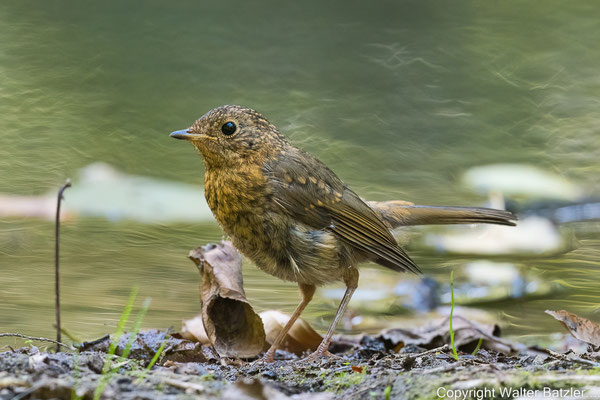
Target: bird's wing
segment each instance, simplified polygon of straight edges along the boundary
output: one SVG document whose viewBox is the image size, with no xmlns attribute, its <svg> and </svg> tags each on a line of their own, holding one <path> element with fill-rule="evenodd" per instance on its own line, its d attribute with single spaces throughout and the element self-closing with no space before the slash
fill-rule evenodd
<svg viewBox="0 0 600 400">
<path fill-rule="evenodd" d="M 296 220 L 315 229 L 327 229 L 355 248 L 373 256 L 374 261 L 396 271 L 411 271 L 415 273 L 422 272 L 398 244 L 381 218 L 350 189 L 330 170 L 312 155 L 294 148 L 284 156 L 266 165 L 266 169 L 273 192 L 273 200 L 281 210 Z"/>
</svg>

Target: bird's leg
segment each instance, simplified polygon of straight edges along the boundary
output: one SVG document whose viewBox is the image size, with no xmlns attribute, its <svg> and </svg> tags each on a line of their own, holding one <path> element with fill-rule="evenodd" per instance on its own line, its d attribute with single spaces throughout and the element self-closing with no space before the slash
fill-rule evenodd
<svg viewBox="0 0 600 400">
<path fill-rule="evenodd" d="M 273 362 L 275 353 L 277 349 L 290 329 L 311 300 L 316 290 L 316 286 L 298 283 L 302 299 L 300 303 L 282 330 L 281 330 L 269 349 L 262 358 L 261 361 L 266 362 Z"/>
<path fill-rule="evenodd" d="M 305 360 L 307 361 L 316 359 L 323 356 L 331 356 L 328 350 L 332 335 L 333 335 L 338 324 L 341 319 L 350 300 L 358 284 L 359 274 L 357 269 L 350 267 L 344 277 L 344 281 L 347 287 L 347 288 L 339 306 L 335 317 L 328 331 L 320 345 L 318 346 L 317 350 L 308 356 Z"/>
</svg>

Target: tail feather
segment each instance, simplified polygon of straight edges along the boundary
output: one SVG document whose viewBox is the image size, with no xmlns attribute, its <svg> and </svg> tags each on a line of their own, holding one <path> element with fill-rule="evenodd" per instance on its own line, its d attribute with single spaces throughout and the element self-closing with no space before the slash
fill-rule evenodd
<svg viewBox="0 0 600 400">
<path fill-rule="evenodd" d="M 393 229 L 404 226 L 438 224 L 462 224 L 485 223 L 512 226 L 517 225 L 513 221 L 517 220 L 517 216 L 509 211 L 477 207 L 457 207 L 435 206 L 425 206 L 415 205 L 402 201 L 389 201 L 385 202 L 367 202 L 371 207 L 380 214 L 383 220 Z"/>
</svg>

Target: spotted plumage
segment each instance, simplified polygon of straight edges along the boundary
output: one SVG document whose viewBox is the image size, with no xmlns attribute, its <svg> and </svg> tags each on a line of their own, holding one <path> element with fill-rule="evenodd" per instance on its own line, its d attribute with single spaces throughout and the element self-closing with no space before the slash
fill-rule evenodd
<svg viewBox="0 0 600 400">
<path fill-rule="evenodd" d="M 206 199 L 215 217 L 238 249 L 264 271 L 285 280 L 297 282 L 303 295 L 303 301 L 290 320 L 297 318 L 314 293 L 314 287 L 338 280 L 344 281 L 348 288 L 333 324 L 316 354 L 321 355 L 326 352 L 330 337 L 358 282 L 357 265 L 369 260 L 397 271 L 419 272 L 418 268 L 395 240 L 391 229 L 404 225 L 435 223 L 466 223 L 481 222 L 512 225 L 513 214 L 504 211 L 475 208 L 414 206 L 410 203 L 398 201 L 384 202 L 365 202 L 316 157 L 293 146 L 280 131 L 258 112 L 244 107 L 230 105 L 213 109 L 194 122 L 190 128 L 172 133 L 175 138 L 189 140 L 201 152 L 205 166 L 205 191 Z M 285 326 L 266 356 L 271 361 L 275 350 L 289 326 Z"/>
</svg>

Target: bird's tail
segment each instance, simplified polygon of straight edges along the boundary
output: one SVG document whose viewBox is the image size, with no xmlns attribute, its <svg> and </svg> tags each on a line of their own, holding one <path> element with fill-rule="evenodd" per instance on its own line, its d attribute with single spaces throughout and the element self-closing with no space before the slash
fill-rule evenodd
<svg viewBox="0 0 600 400">
<path fill-rule="evenodd" d="M 373 209 L 379 213 L 384 221 L 393 229 L 403 226 L 441 224 L 462 224 L 483 223 L 514 226 L 517 219 L 516 215 L 508 211 L 495 209 L 475 207 L 422 206 L 402 201 L 397 201 L 375 202 L 367 202 Z"/>
</svg>

